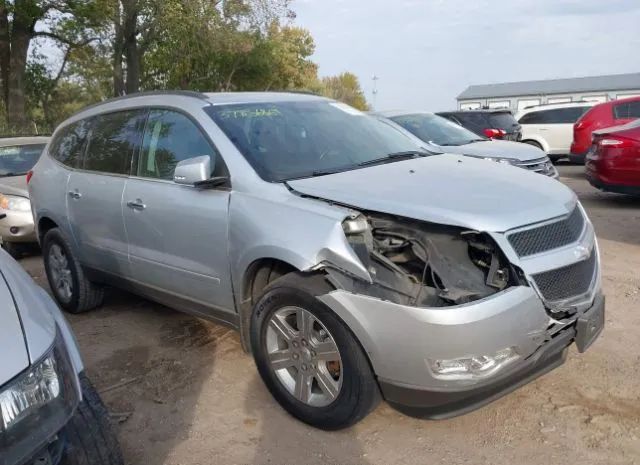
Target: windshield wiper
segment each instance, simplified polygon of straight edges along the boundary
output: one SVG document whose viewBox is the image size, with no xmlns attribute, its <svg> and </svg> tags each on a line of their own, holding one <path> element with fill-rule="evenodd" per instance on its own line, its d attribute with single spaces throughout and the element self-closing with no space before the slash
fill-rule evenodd
<svg viewBox="0 0 640 465">
<path fill-rule="evenodd" d="M 7 172 L 9 173 L 0 174 L 0 177 L 11 177 L 16 176 L 16 173 L 11 172 Z"/>
<path fill-rule="evenodd" d="M 367 166 L 398 160 L 409 159 L 414 158 L 419 156 L 422 157 L 430 155 L 431 153 L 414 150 L 410 151 L 407 151 L 391 153 L 383 157 L 365 161 L 358 164 L 358 166 Z"/>
</svg>

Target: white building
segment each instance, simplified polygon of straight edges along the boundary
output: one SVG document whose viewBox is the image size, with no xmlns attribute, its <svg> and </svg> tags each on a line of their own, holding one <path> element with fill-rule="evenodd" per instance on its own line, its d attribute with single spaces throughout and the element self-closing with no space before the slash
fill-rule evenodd
<svg viewBox="0 0 640 465">
<path fill-rule="evenodd" d="M 501 108 L 508 108 L 514 110 L 518 110 L 531 106 L 543 104 L 562 103 L 577 101 L 588 101 L 603 102 L 616 99 L 634 96 L 640 96 L 640 73 L 575 78 L 517 82 L 481 85 L 471 85 L 457 97 L 458 109 Z"/>
</svg>

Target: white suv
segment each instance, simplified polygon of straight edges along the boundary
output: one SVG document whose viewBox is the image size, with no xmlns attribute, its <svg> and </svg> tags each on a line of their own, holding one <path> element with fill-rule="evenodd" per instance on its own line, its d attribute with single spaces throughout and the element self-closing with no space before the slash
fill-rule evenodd
<svg viewBox="0 0 640 465">
<path fill-rule="evenodd" d="M 545 151 L 553 161 L 569 154 L 573 135 L 573 124 L 588 110 L 593 106 L 595 102 L 574 102 L 572 103 L 541 105 L 527 108 L 517 113 L 515 117 L 522 127 L 522 138 L 521 142 L 536 146 Z"/>
</svg>

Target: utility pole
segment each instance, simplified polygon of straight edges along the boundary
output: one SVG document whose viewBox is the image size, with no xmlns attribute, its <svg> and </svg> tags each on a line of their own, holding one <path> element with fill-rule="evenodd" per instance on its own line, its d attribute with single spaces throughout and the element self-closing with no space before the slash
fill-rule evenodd
<svg viewBox="0 0 640 465">
<path fill-rule="evenodd" d="M 375 74 L 372 77 L 373 85 L 372 96 L 373 94 L 372 103 L 372 109 L 375 110 L 376 108 L 377 99 L 378 91 L 377 86 L 377 82 L 380 78 Z"/>
</svg>

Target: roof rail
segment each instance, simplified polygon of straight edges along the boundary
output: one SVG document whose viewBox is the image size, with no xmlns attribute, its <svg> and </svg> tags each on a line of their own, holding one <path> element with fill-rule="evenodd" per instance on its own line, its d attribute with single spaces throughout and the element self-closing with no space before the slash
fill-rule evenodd
<svg viewBox="0 0 640 465">
<path fill-rule="evenodd" d="M 74 114 L 78 114 L 87 110 L 109 103 L 139 97 L 159 95 L 166 95 L 187 96 L 205 100 L 209 99 L 204 93 L 195 91 L 183 90 L 153 90 L 151 91 L 146 91 L 133 93 L 111 98 L 86 106 Z"/>
</svg>

